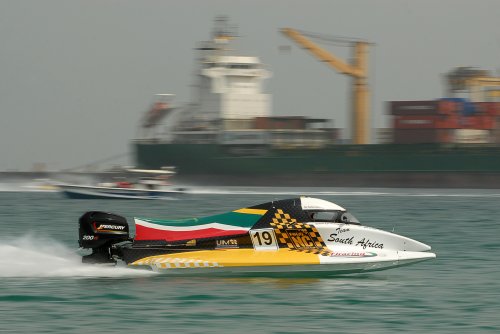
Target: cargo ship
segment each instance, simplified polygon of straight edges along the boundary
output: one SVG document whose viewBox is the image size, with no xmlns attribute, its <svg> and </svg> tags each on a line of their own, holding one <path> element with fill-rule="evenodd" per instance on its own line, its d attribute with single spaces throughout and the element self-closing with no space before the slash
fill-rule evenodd
<svg viewBox="0 0 500 334">
<path fill-rule="evenodd" d="M 339 138 L 340 130 L 329 126 L 331 120 L 302 116 L 272 116 L 271 111 L 271 95 L 263 92 L 263 81 L 272 75 L 258 57 L 237 55 L 230 45 L 235 35 L 224 18 L 218 18 L 210 41 L 200 43 L 198 49 L 195 90 L 192 102 L 185 106 L 173 107 L 170 94 L 161 94 L 141 122 L 141 137 L 132 141 L 137 168 L 157 169 L 163 166 L 177 166 L 177 180 L 185 183 L 215 185 L 366 187 L 443 187 L 466 188 L 500 188 L 500 137 L 497 125 L 500 115 L 500 104 L 484 98 L 459 97 L 459 93 L 469 89 L 475 94 L 495 92 L 494 87 L 500 86 L 500 81 L 472 68 L 459 68 L 449 73 L 450 97 L 431 101 L 393 101 L 387 103 L 388 116 L 392 118 L 392 128 L 385 130 L 386 138 L 375 144 L 347 144 Z"/>
</svg>

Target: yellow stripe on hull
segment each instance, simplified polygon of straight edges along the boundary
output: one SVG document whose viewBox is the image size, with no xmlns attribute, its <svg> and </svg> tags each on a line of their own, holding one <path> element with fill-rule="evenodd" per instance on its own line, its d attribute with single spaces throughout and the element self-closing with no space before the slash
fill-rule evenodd
<svg viewBox="0 0 500 334">
<path fill-rule="evenodd" d="M 274 251 L 256 251 L 253 249 L 233 249 L 215 250 L 198 251 L 175 253 L 148 257 L 135 261 L 129 265 L 141 266 L 146 265 L 162 268 L 176 269 L 177 268 L 200 268 L 223 267 L 271 266 L 292 265 L 309 265 L 320 264 L 319 257 L 317 254 L 293 251 L 288 249 L 281 249 Z"/>
<path fill-rule="evenodd" d="M 243 208 L 241 209 L 235 210 L 232 212 L 247 214 L 264 215 L 269 210 L 257 209 Z"/>
</svg>

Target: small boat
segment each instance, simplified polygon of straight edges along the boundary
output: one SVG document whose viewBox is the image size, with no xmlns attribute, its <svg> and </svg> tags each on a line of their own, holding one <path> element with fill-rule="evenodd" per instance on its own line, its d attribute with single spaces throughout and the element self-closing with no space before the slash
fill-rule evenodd
<svg viewBox="0 0 500 334">
<path fill-rule="evenodd" d="M 339 205 L 318 198 L 303 197 L 270 202 L 212 216 L 179 220 L 166 220 L 135 218 L 135 238 L 129 237 L 129 226 L 125 218 L 114 214 L 90 210 L 79 218 L 79 245 L 84 249 L 93 250 L 91 254 L 83 256 L 82 261 L 86 263 L 117 264 L 122 263 L 130 267 L 142 268 L 179 274 L 217 273 L 318 272 L 341 273 L 366 272 L 391 268 L 435 258 L 436 254 L 429 252 L 431 247 L 418 241 L 392 233 L 362 225 L 353 215 Z"/>
<path fill-rule="evenodd" d="M 154 170 L 126 169 L 126 177 L 118 177 L 113 180 L 92 185 L 74 184 L 67 184 L 63 183 L 57 185 L 59 191 L 69 198 L 76 199 L 156 199 L 169 198 L 175 195 L 184 193 L 186 189 L 170 185 L 168 180 L 175 172 L 170 169 Z"/>
<path fill-rule="evenodd" d="M 56 192 L 59 190 L 56 181 L 46 178 L 38 178 L 36 179 L 35 179 L 31 182 L 23 187 L 25 189 L 30 191 L 45 192 Z"/>
</svg>

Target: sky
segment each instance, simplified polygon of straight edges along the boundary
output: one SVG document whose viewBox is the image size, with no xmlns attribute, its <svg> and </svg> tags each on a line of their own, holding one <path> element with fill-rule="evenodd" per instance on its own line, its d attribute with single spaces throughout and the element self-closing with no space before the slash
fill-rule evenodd
<svg viewBox="0 0 500 334">
<path fill-rule="evenodd" d="M 273 97 L 272 114 L 332 118 L 336 127 L 349 127 L 350 89 L 351 80 L 323 64 L 279 33 L 280 28 L 288 27 L 322 34 L 360 38 L 374 43 L 370 51 L 371 122 L 373 129 L 390 126 L 385 101 L 437 99 L 444 96 L 443 74 L 458 66 L 475 66 L 500 75 L 500 0 L 418 0 L 342 0 L 254 0 L 8 0 L 0 0 L 0 170 L 31 170 L 35 164 L 44 164 L 48 170 L 75 168 L 131 152 L 131 140 L 137 137 L 139 120 L 157 93 L 174 93 L 177 106 L 190 101 L 194 64 L 194 49 L 197 42 L 209 39 L 215 16 L 225 15 L 238 29 L 241 54 L 259 57 L 273 74 L 264 87 Z M 349 48 L 325 45 L 326 49 L 344 59 L 349 57 Z M 124 157 L 106 164 L 133 164 L 133 159 Z M 284 52 L 280 46 L 290 46 L 290 52 Z"/>
</svg>

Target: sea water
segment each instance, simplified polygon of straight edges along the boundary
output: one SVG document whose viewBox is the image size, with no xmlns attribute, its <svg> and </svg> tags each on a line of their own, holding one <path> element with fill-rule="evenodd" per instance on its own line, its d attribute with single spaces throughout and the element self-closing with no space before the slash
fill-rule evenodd
<svg viewBox="0 0 500 334">
<path fill-rule="evenodd" d="M 116 200 L 69 200 L 57 193 L 0 191 L 0 333 L 248 333 L 377 333 L 400 332 L 429 333 L 500 333 L 500 190 L 331 189 L 199 188 L 175 200 L 138 201 Z M 410 266 L 377 272 L 336 276 L 300 276 L 178 277 L 122 267 L 89 266 L 81 263 L 77 241 L 79 216 L 88 210 L 102 210 L 124 215 L 129 221 L 135 216 L 158 218 L 178 218 L 210 215 L 277 199 L 301 195 L 311 195 L 334 202 L 349 209 L 363 224 L 394 232 L 430 244 L 438 258 Z"/>
</svg>

